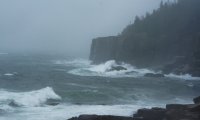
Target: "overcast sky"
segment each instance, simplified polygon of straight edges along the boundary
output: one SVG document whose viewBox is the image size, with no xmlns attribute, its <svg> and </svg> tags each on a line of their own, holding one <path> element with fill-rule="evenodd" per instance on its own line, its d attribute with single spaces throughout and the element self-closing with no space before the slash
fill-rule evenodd
<svg viewBox="0 0 200 120">
<path fill-rule="evenodd" d="M 105 36 L 117 35 L 129 24 L 134 21 L 134 17 L 137 15 L 144 15 L 147 11 L 150 12 L 154 9 L 158 8 L 161 0 L 0 0 L 0 52 L 36 52 L 59 53 L 79 55 L 89 55 L 90 46 L 92 39 L 96 37 Z"/>
</svg>

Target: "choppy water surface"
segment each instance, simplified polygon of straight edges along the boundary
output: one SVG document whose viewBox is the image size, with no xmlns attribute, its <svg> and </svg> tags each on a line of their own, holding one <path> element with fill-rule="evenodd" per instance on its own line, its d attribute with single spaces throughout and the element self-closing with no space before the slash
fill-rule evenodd
<svg viewBox="0 0 200 120">
<path fill-rule="evenodd" d="M 147 69 L 138 69 L 135 67 L 125 63 L 117 63 L 113 60 L 97 65 L 91 65 L 90 61 L 82 59 L 73 59 L 69 57 L 33 55 L 24 55 L 0 54 L 0 120 L 58 120 L 64 120 L 68 118 L 82 114 L 105 114 L 116 115 L 131 116 L 135 110 L 142 107 L 163 106 L 168 103 L 191 103 L 193 97 L 198 96 L 200 92 L 200 79 L 186 75 L 177 76 L 172 74 L 168 75 L 164 78 L 153 78 L 143 77 L 145 73 L 160 73 L 160 71 L 154 71 Z M 120 66 L 126 67 L 126 70 L 116 71 L 108 71 L 113 66 Z"/>
</svg>

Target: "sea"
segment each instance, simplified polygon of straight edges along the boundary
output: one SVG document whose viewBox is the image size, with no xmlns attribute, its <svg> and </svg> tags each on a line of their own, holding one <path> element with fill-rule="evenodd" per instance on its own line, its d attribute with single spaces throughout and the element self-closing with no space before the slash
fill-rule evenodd
<svg viewBox="0 0 200 120">
<path fill-rule="evenodd" d="M 82 114 L 112 115 L 123 116 L 132 116 L 139 108 L 164 107 L 166 104 L 175 103 L 191 104 L 193 98 L 200 95 L 200 78 L 192 76 L 188 74 L 182 75 L 169 74 L 162 78 L 143 77 L 147 73 L 160 73 L 163 71 L 155 71 L 145 68 L 141 69 L 126 63 L 118 63 L 114 60 L 110 60 L 104 63 L 96 65 L 91 64 L 92 62 L 87 59 L 67 56 L 64 57 L 60 55 L 46 55 L 24 54 L 0 53 L 0 120 L 65 120 L 69 118 L 78 116 Z M 120 66 L 127 68 L 119 71 L 110 69 L 114 66 Z"/>
</svg>

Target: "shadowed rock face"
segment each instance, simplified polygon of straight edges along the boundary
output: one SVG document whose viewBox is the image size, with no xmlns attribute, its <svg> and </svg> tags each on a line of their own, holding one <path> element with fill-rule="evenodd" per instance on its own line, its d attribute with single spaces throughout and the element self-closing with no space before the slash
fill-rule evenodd
<svg viewBox="0 0 200 120">
<path fill-rule="evenodd" d="M 100 63 L 106 61 L 116 59 L 118 46 L 118 37 L 112 36 L 110 37 L 103 37 L 94 39 L 92 42 L 90 54 L 90 60 L 92 60 L 94 64 Z"/>
</svg>

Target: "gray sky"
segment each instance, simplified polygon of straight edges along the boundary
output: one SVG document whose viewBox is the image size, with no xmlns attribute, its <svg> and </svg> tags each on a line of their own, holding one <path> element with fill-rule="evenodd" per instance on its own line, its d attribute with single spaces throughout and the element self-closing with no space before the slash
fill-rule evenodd
<svg viewBox="0 0 200 120">
<path fill-rule="evenodd" d="M 0 52 L 36 52 L 59 53 L 79 55 L 88 55 L 89 53 L 90 45 L 93 38 L 103 36 L 117 35 L 129 24 L 134 21 L 134 17 L 137 15 L 144 15 L 147 11 L 150 12 L 159 6 L 161 0 L 0 0 Z"/>
</svg>

